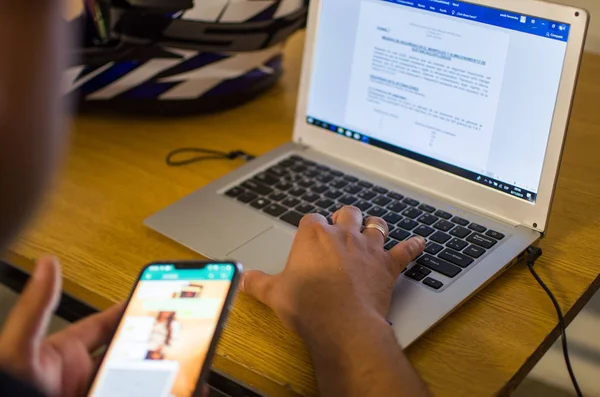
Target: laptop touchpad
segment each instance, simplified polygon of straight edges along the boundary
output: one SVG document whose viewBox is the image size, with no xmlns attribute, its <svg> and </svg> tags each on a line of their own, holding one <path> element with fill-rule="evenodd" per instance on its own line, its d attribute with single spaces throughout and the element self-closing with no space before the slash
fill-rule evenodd
<svg viewBox="0 0 600 397">
<path fill-rule="evenodd" d="M 286 229 L 276 226 L 274 226 L 228 254 L 227 256 L 234 260 L 239 261 L 244 267 L 244 269 L 254 269 L 263 271 L 270 274 L 274 274 L 280 272 L 284 268 L 294 237 L 294 233 Z"/>
</svg>

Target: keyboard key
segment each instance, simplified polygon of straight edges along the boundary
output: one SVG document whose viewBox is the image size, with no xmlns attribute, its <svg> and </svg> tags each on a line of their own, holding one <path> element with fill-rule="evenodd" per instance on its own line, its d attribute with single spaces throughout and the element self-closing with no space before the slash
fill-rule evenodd
<svg viewBox="0 0 600 397">
<path fill-rule="evenodd" d="M 466 254 L 476 259 L 482 256 L 486 251 L 482 248 L 475 245 L 471 245 L 463 251 Z"/>
<path fill-rule="evenodd" d="M 468 227 L 470 229 L 480 233 L 484 233 L 487 229 L 483 226 L 475 223 L 471 223 Z"/>
<path fill-rule="evenodd" d="M 382 187 L 378 186 L 375 186 L 371 189 L 375 192 L 379 194 L 384 194 L 388 193 L 388 190 Z"/>
<path fill-rule="evenodd" d="M 497 232 L 493 230 L 488 230 L 485 235 L 493 238 L 497 240 L 501 240 L 504 239 L 505 235 L 501 233 Z"/>
<path fill-rule="evenodd" d="M 317 206 L 321 208 L 326 209 L 330 207 L 335 203 L 333 200 L 325 198 L 323 198 L 314 203 Z"/>
<path fill-rule="evenodd" d="M 404 218 L 404 219 L 400 221 L 397 225 L 402 228 L 406 230 L 411 230 L 418 226 L 418 223 L 415 221 L 408 218 Z"/>
<path fill-rule="evenodd" d="M 447 242 L 451 239 L 451 236 L 447 234 L 440 231 L 438 231 L 430 237 L 430 240 L 441 244 L 445 244 Z"/>
<path fill-rule="evenodd" d="M 358 181 L 358 178 L 354 177 L 355 176 L 345 175 L 343 178 L 343 179 L 352 183 L 354 183 Z"/>
<path fill-rule="evenodd" d="M 322 171 L 329 171 L 329 167 L 328 167 L 324 165 L 319 164 L 315 166 L 317 167 L 316 168 Z"/>
<path fill-rule="evenodd" d="M 278 190 L 285 191 L 286 191 L 292 188 L 293 186 L 291 183 L 287 182 L 280 182 L 279 184 L 275 186 Z"/>
<path fill-rule="evenodd" d="M 268 169 L 267 172 L 275 176 L 280 178 L 285 176 L 286 174 L 287 176 L 287 171 L 283 168 L 279 166 L 275 166 Z M 283 166 L 283 162 L 279 164 Z"/>
<path fill-rule="evenodd" d="M 352 205 L 359 200 L 355 197 L 350 195 L 346 195 L 340 199 L 338 200 L 345 205 Z"/>
<path fill-rule="evenodd" d="M 333 199 L 337 199 L 343 195 L 343 192 L 338 190 L 331 190 L 324 195 L 327 197 Z"/>
<path fill-rule="evenodd" d="M 305 171 L 306 171 L 307 167 L 303 165 L 298 164 L 291 167 L 291 170 L 297 173 L 301 173 Z"/>
<path fill-rule="evenodd" d="M 434 242 L 430 242 L 427 246 L 426 245 L 425 252 L 433 255 L 436 255 L 441 251 L 445 248 L 443 246 Z"/>
<path fill-rule="evenodd" d="M 288 194 L 293 195 L 291 196 L 299 197 L 305 194 L 306 193 L 306 189 L 298 187 L 296 187 L 288 191 Z"/>
<path fill-rule="evenodd" d="M 435 212 L 435 215 L 439 217 L 447 220 L 451 218 L 452 216 L 453 215 L 449 213 L 442 210 L 439 210 Z"/>
<path fill-rule="evenodd" d="M 245 192 L 237 197 L 237 200 L 244 203 L 249 203 L 255 200 L 258 196 L 257 194 L 250 192 Z"/>
<path fill-rule="evenodd" d="M 289 160 L 293 160 L 295 162 L 300 161 L 304 161 L 304 158 L 300 157 L 302 156 L 295 155 L 293 155 L 288 158 Z"/>
<path fill-rule="evenodd" d="M 242 183 L 243 187 L 251 191 L 260 195 L 268 195 L 272 193 L 273 189 L 264 185 L 261 184 L 253 180 L 249 180 Z"/>
<path fill-rule="evenodd" d="M 437 256 L 440 258 L 446 260 L 463 268 L 467 267 L 474 262 L 474 259 L 468 256 L 455 251 L 451 249 L 446 249 Z"/>
<path fill-rule="evenodd" d="M 310 179 L 308 179 L 304 178 L 306 179 L 302 179 L 296 183 L 302 187 L 307 188 L 311 187 L 314 183 L 314 181 Z"/>
<path fill-rule="evenodd" d="M 456 237 L 463 238 L 464 238 L 470 234 L 471 232 L 467 229 L 463 227 L 459 226 L 456 226 L 455 228 L 450 231 L 450 234 Z"/>
<path fill-rule="evenodd" d="M 391 211 L 398 213 L 402 212 L 403 210 L 407 208 L 407 204 L 401 203 L 402 202 L 397 202 L 388 206 L 387 208 Z"/>
<path fill-rule="evenodd" d="M 263 198 L 260 198 L 251 203 L 251 206 L 258 209 L 261 209 L 272 203 L 268 200 Z"/>
<path fill-rule="evenodd" d="M 419 218 L 418 221 L 427 225 L 431 225 L 438 221 L 440 219 L 439 218 L 433 215 L 429 214 L 425 214 Z"/>
<path fill-rule="evenodd" d="M 389 242 L 385 244 L 384 248 L 387 252 L 388 251 L 394 248 L 398 243 L 398 241 L 394 240 L 390 240 Z"/>
<path fill-rule="evenodd" d="M 319 194 L 322 194 L 328 191 L 329 189 L 326 185 L 320 184 L 315 184 L 310 188 L 311 190 L 312 191 Z"/>
<path fill-rule="evenodd" d="M 318 176 L 317 175 L 316 180 L 321 182 L 323 183 L 327 183 L 331 182 L 334 178 L 332 175 L 328 174 L 322 174 Z"/>
<path fill-rule="evenodd" d="M 420 216 L 423 212 L 413 207 L 410 207 L 401 213 L 408 218 L 415 219 Z"/>
<path fill-rule="evenodd" d="M 366 188 L 370 188 L 374 186 L 372 183 L 365 181 L 359 181 L 358 184 L 362 187 Z"/>
<path fill-rule="evenodd" d="M 330 212 L 334 213 L 344 207 L 345 206 L 341 203 L 336 203 L 327 210 L 332 211 Z"/>
<path fill-rule="evenodd" d="M 399 228 L 397 228 L 391 232 L 389 236 L 397 240 L 402 241 L 409 237 L 410 237 L 411 233 L 408 232 Z"/>
<path fill-rule="evenodd" d="M 446 232 L 453 228 L 456 225 L 446 220 L 441 220 L 433 226 L 435 227 L 433 228 Z"/>
<path fill-rule="evenodd" d="M 395 224 L 399 222 L 402 218 L 403 217 L 399 215 L 391 212 L 389 213 L 383 217 L 384 220 L 390 224 Z"/>
<path fill-rule="evenodd" d="M 372 199 L 373 204 L 380 206 L 383 206 L 381 207 L 388 205 L 392 200 L 393 199 L 383 196 L 378 196 L 378 197 L 373 200 Z"/>
<path fill-rule="evenodd" d="M 285 193 L 281 192 L 275 192 L 269 196 L 269 199 L 273 201 L 281 201 L 288 197 Z"/>
<path fill-rule="evenodd" d="M 359 197 L 365 200 L 370 200 L 376 197 L 376 193 L 375 193 L 371 191 L 365 190 L 358 194 L 358 198 Z"/>
<path fill-rule="evenodd" d="M 304 175 L 310 178 L 314 178 L 319 175 L 319 171 L 312 169 L 311 169 L 304 172 Z"/>
<path fill-rule="evenodd" d="M 413 279 L 417 281 L 421 281 L 422 280 L 426 277 L 423 273 L 410 269 L 404 273 L 406 277 Z"/>
<path fill-rule="evenodd" d="M 467 226 L 469 223 L 469 221 L 463 218 L 456 216 L 453 219 L 452 217 L 452 222 L 453 222 L 459 225 L 463 226 Z"/>
<path fill-rule="evenodd" d="M 446 261 L 439 258 L 434 257 L 428 254 L 421 256 L 417 261 L 418 264 L 425 266 L 431 269 L 448 277 L 453 278 L 461 272 L 461 268 L 454 265 Z"/>
<path fill-rule="evenodd" d="M 307 202 L 312 203 L 320 198 L 320 195 L 310 192 L 302 196 L 302 200 L 306 201 Z"/>
<path fill-rule="evenodd" d="M 358 186 L 354 185 L 350 185 L 343 189 L 346 193 L 354 194 L 358 193 L 363 189 Z"/>
<path fill-rule="evenodd" d="M 332 214 L 328 211 L 323 209 L 317 208 L 310 212 L 313 213 L 319 214 L 325 217 L 326 218 L 330 217 Z"/>
<path fill-rule="evenodd" d="M 372 203 L 371 205 L 369 202 L 362 200 L 358 202 L 353 205 L 358 208 L 362 211 L 364 212 L 368 210 L 368 209 L 372 207 Z"/>
<path fill-rule="evenodd" d="M 472 235 L 467 238 L 467 241 L 474 244 L 484 248 L 489 249 L 493 247 L 497 242 L 496 240 L 482 235 L 477 233 L 473 233 Z"/>
<path fill-rule="evenodd" d="M 254 177 L 254 179 L 263 184 L 271 186 L 276 184 L 279 183 L 279 178 L 273 176 L 267 173 L 260 173 Z"/>
<path fill-rule="evenodd" d="M 455 238 L 450 241 L 450 242 L 446 244 L 446 246 L 453 249 L 457 251 L 460 251 L 465 248 L 468 244 L 468 243 L 462 240 Z"/>
<path fill-rule="evenodd" d="M 300 213 L 305 214 L 312 212 L 315 208 L 314 206 L 307 203 L 302 203 L 295 207 L 295 210 Z"/>
<path fill-rule="evenodd" d="M 349 183 L 349 182 L 342 179 L 338 179 L 330 184 L 330 186 L 335 187 L 333 188 L 341 189 L 348 185 Z"/>
<path fill-rule="evenodd" d="M 270 215 L 277 217 L 287 211 L 287 209 L 279 204 L 275 204 L 273 203 L 264 208 L 264 212 Z"/>
<path fill-rule="evenodd" d="M 427 276 L 415 270 L 411 269 L 403 272 L 405 276 L 414 280 L 419 281 L 424 280 L 422 279 L 426 277 Z"/>
<path fill-rule="evenodd" d="M 295 211 L 290 211 L 279 218 L 282 220 L 294 226 L 298 227 L 299 224 L 304 215 Z"/>
<path fill-rule="evenodd" d="M 303 161 L 304 165 L 309 166 L 314 166 L 317 164 L 313 161 L 309 161 L 311 160 L 304 159 Z"/>
<path fill-rule="evenodd" d="M 426 276 L 430 274 L 431 274 L 432 271 L 429 269 L 423 266 L 416 264 L 410 269 L 416 271 L 425 275 Z"/>
<path fill-rule="evenodd" d="M 402 201 L 405 203 L 411 206 L 418 206 L 420 204 L 419 201 L 413 199 L 409 197 L 407 197 Z"/>
<path fill-rule="evenodd" d="M 438 290 L 443 287 L 443 283 L 430 277 L 427 277 L 422 283 L 436 290 Z"/>
<path fill-rule="evenodd" d="M 385 215 L 387 212 L 386 210 L 380 207 L 379 207 L 376 206 L 371 209 L 368 212 L 369 215 L 377 217 L 381 217 Z"/>
<path fill-rule="evenodd" d="M 426 212 L 432 213 L 436 210 L 435 207 L 433 207 L 429 205 L 425 204 L 421 204 L 418 208 Z"/>
<path fill-rule="evenodd" d="M 293 183 L 303 179 L 303 176 L 300 174 L 288 174 L 284 179 L 288 182 Z"/>
<path fill-rule="evenodd" d="M 435 230 L 432 228 L 428 226 L 424 225 L 420 225 L 420 226 L 416 228 L 413 232 L 414 233 L 424 237 L 427 237 L 433 233 L 434 233 Z"/>
<path fill-rule="evenodd" d="M 336 177 L 340 177 L 344 176 L 343 172 L 336 170 L 330 169 L 329 172 Z"/>
<path fill-rule="evenodd" d="M 394 200 L 401 200 L 405 197 L 403 195 L 396 192 L 391 191 L 386 195 Z"/>
<path fill-rule="evenodd" d="M 297 199 L 292 197 L 288 197 L 288 198 L 281 202 L 281 204 L 289 208 L 293 208 L 294 207 L 300 203 L 300 200 Z"/>
<path fill-rule="evenodd" d="M 245 192 L 245 190 L 239 187 L 235 187 L 230 189 L 224 194 L 230 197 L 236 197 L 240 195 Z"/>
</svg>

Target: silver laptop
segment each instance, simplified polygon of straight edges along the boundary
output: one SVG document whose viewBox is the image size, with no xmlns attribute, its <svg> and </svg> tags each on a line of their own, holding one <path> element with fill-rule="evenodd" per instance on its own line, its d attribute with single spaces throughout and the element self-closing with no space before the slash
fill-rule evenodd
<svg viewBox="0 0 600 397">
<path fill-rule="evenodd" d="M 367 215 L 382 216 L 392 229 L 385 249 L 416 234 L 428 238 L 427 250 L 399 278 L 389 317 L 401 344 L 407 346 L 509 266 L 546 231 L 589 17 L 587 11 L 533 0 L 476 0 L 469 2 L 446 0 L 312 0 L 310 8 L 301 81 L 292 142 L 283 145 L 148 218 L 145 225 L 210 258 L 236 258 L 248 268 L 274 273 L 283 269 L 299 221 L 305 213 L 318 212 L 327 217 L 343 205 L 356 205 Z"/>
</svg>

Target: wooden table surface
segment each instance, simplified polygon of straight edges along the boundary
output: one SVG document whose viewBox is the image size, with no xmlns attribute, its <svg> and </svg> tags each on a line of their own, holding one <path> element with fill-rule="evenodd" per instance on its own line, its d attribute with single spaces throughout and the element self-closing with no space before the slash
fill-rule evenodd
<svg viewBox="0 0 600 397">
<path fill-rule="evenodd" d="M 240 162 L 223 161 L 198 163 L 184 168 L 170 168 L 165 165 L 165 155 L 172 149 L 195 146 L 224 150 L 240 149 L 259 155 L 291 139 L 303 38 L 299 33 L 287 46 L 286 75 L 276 88 L 253 102 L 229 112 L 207 116 L 172 119 L 147 119 L 118 116 L 81 116 L 75 119 L 70 154 L 63 170 L 43 209 L 7 255 L 8 260 L 28 270 L 32 259 L 48 252 L 58 255 L 62 261 L 68 291 L 92 304 L 102 307 L 125 298 L 139 270 L 146 263 L 157 259 L 196 258 L 196 254 L 141 225 L 144 218 L 239 166 Z M 487 396 L 508 393 L 524 377 L 557 336 L 557 319 L 550 302 L 522 263 L 512 268 L 408 349 L 409 357 L 437 396 Z M 600 108 L 600 56 L 586 55 L 582 72 L 548 237 L 541 243 L 545 253 L 537 265 L 538 271 L 556 295 L 570 320 L 599 287 L 600 259 Z M 316 396 L 317 392 L 309 357 L 300 339 L 287 331 L 267 308 L 240 293 L 220 344 L 214 366 L 274 396 Z"/>
</svg>

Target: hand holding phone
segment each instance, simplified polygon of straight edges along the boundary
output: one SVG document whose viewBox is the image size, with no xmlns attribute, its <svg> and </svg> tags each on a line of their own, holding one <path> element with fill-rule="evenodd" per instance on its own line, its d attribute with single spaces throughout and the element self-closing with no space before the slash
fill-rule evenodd
<svg viewBox="0 0 600 397">
<path fill-rule="evenodd" d="M 89 392 L 88 397 L 190 397 L 199 392 L 209 368 L 211 360 L 235 293 L 241 272 L 241 265 L 233 262 L 177 262 L 173 263 L 153 263 L 143 269 L 128 301 L 126 308 Z"/>
</svg>

